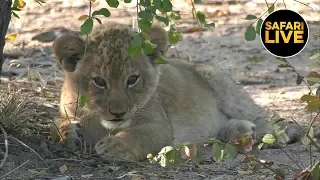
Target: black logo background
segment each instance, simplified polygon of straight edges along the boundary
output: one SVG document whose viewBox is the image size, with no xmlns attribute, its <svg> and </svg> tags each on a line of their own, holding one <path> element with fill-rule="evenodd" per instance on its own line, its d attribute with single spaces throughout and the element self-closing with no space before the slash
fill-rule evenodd
<svg viewBox="0 0 320 180">
<path fill-rule="evenodd" d="M 293 56 L 297 54 L 304 48 L 307 43 L 308 38 L 309 34 L 308 26 L 305 20 L 297 13 L 293 11 L 285 9 L 281 10 L 279 10 L 274 12 L 267 17 L 264 21 L 262 25 L 260 35 L 261 33 L 261 38 L 262 42 L 267 50 L 276 56 L 283 57 L 289 57 Z M 265 22 L 269 22 L 267 21 L 273 22 L 271 23 L 277 22 L 279 26 L 281 21 L 287 22 L 291 22 L 293 26 L 294 25 L 294 21 L 304 22 L 304 32 L 303 37 L 304 43 L 294 43 L 293 33 L 289 42 L 290 43 L 284 43 L 282 37 L 281 39 L 281 34 L 279 34 L 280 40 L 279 38 L 279 43 L 265 43 L 265 26 L 266 28 Z M 269 39 L 274 41 L 275 37 L 275 31 L 277 30 L 270 30 L 269 33 Z M 283 30 L 286 36 L 288 35 L 289 30 Z"/>
</svg>

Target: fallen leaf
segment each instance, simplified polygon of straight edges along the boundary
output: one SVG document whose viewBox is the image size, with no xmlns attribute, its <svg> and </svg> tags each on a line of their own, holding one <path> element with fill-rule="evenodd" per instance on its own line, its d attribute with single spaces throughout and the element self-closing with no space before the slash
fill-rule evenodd
<svg viewBox="0 0 320 180">
<path fill-rule="evenodd" d="M 82 178 L 89 178 L 93 176 L 93 174 L 87 174 L 85 175 L 81 175 Z"/>
<path fill-rule="evenodd" d="M 46 170 L 36 171 L 38 170 L 31 169 L 27 169 L 29 173 L 30 173 L 34 175 L 39 175 L 47 173 L 46 172 Z"/>
<path fill-rule="evenodd" d="M 68 167 L 66 165 L 62 165 L 64 166 L 59 167 L 59 171 L 64 174 L 65 173 L 68 171 Z"/>
</svg>

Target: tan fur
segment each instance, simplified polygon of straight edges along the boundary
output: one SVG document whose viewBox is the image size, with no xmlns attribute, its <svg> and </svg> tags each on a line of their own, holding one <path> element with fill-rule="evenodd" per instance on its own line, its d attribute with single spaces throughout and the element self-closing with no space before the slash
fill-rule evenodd
<svg viewBox="0 0 320 180">
<path fill-rule="evenodd" d="M 246 134 L 251 136 L 255 136 L 259 139 L 266 133 L 274 133 L 274 128 L 266 124 L 265 119 L 271 117 L 260 106 L 256 105 L 249 95 L 226 74 L 218 68 L 188 63 L 178 59 L 165 59 L 170 63 L 163 65 L 153 64 L 154 59 L 165 52 L 167 48 L 167 34 L 161 27 L 155 26 L 148 33 L 149 37 L 153 43 L 157 45 L 156 53 L 148 57 L 143 51 L 139 56 L 132 58 L 128 56 L 127 48 L 129 47 L 132 34 L 131 29 L 121 24 L 110 23 L 106 25 L 101 25 L 93 31 L 89 38 L 87 53 L 83 56 L 85 44 L 81 37 L 71 36 L 61 37 L 55 41 L 54 47 L 57 58 L 65 70 L 65 80 L 62 89 L 60 108 L 61 116 L 57 121 L 58 126 L 64 141 L 71 142 L 77 138 L 77 126 L 70 124 L 70 119 L 80 123 L 80 133 L 84 141 L 95 144 L 95 151 L 103 157 L 112 155 L 127 159 L 136 160 L 145 159 L 147 154 L 160 152 L 161 148 L 174 142 L 200 142 L 216 136 L 229 141 L 234 140 L 240 135 Z M 88 102 L 78 113 L 81 119 L 74 119 L 76 98 L 79 91 L 80 96 L 88 96 Z M 129 76 L 140 74 L 140 79 L 136 85 L 130 88 L 125 85 Z M 97 88 L 93 82 L 93 77 L 101 77 L 106 81 L 107 87 L 103 89 Z M 110 121 L 116 118 L 114 114 L 123 113 L 121 121 Z M 288 142 L 289 138 L 284 133 L 279 140 L 284 143 Z"/>
</svg>

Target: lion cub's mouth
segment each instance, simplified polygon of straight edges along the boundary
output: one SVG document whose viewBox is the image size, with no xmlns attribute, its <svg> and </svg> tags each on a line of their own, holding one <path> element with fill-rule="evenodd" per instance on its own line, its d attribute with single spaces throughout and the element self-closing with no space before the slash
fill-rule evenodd
<svg viewBox="0 0 320 180">
<path fill-rule="evenodd" d="M 107 121 L 119 122 L 125 120 L 121 118 L 116 118 L 114 119 L 109 120 Z"/>
</svg>

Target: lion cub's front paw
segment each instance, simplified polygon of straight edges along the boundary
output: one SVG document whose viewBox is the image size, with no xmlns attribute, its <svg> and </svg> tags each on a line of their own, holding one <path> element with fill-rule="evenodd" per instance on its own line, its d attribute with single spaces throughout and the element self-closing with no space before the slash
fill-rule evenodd
<svg viewBox="0 0 320 180">
<path fill-rule="evenodd" d="M 63 123 L 58 124 L 57 128 L 59 129 L 55 128 L 55 134 L 57 134 L 60 138 L 60 142 L 61 142 L 67 146 L 67 148 L 74 150 L 76 150 L 76 149 L 80 142 L 81 143 L 79 138 L 76 132 L 77 131 L 79 127 L 78 122 L 74 121 L 69 122 L 66 121 Z"/>
<path fill-rule="evenodd" d="M 115 136 L 111 136 L 109 137 L 105 137 L 101 140 L 95 145 L 95 149 L 98 155 L 99 155 L 106 159 L 121 158 L 118 160 L 138 160 L 137 156 L 135 156 L 132 152 L 132 151 L 126 142 L 120 138 Z"/>
</svg>

